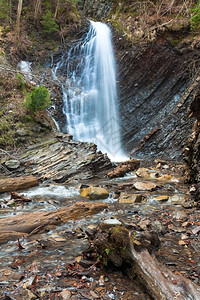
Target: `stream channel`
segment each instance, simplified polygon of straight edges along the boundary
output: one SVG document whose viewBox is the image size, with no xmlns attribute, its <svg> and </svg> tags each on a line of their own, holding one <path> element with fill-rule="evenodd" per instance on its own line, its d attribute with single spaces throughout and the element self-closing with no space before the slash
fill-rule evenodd
<svg viewBox="0 0 200 300">
<path fill-rule="evenodd" d="M 198 284 L 200 264 L 199 254 L 198 226 L 199 210 L 195 207 L 195 203 L 190 200 L 189 186 L 184 184 L 183 165 L 156 161 L 146 169 L 128 173 L 125 177 L 113 179 L 103 178 L 83 183 L 103 187 L 109 191 L 109 197 L 101 201 L 108 204 L 108 208 L 100 213 L 69 221 L 58 226 L 51 226 L 18 241 L 10 241 L 0 246 L 0 283 L 2 299 L 144 299 L 150 299 L 134 280 L 127 278 L 122 271 L 110 268 L 104 269 L 99 265 L 93 265 L 95 261 L 90 261 L 85 253 L 89 246 L 88 235 L 97 225 L 107 219 L 118 219 L 130 230 L 139 235 L 143 232 L 151 230 L 157 232 L 162 245 L 155 253 L 158 260 L 169 267 L 172 271 L 180 273 Z M 1 218 L 42 210 L 50 211 L 54 209 L 69 206 L 78 201 L 88 202 L 89 200 L 80 196 L 80 185 L 74 184 L 59 185 L 54 183 L 44 183 L 39 186 L 20 192 L 33 200 L 27 203 L 11 205 L 9 194 L 2 194 L 0 200 L 1 208 L 0 212 Z M 136 182 L 154 183 L 156 187 L 151 191 L 137 190 L 132 186 Z M 134 203 L 135 195 L 142 195 L 141 203 Z"/>
</svg>

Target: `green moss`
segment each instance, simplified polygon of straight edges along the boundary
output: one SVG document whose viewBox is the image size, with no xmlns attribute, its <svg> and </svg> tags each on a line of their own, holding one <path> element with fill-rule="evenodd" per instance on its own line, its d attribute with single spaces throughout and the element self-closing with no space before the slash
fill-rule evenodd
<svg viewBox="0 0 200 300">
<path fill-rule="evenodd" d="M 115 226 L 113 229 L 114 233 L 118 234 L 119 232 L 120 234 L 120 230 L 121 226 Z"/>
<path fill-rule="evenodd" d="M 0 127 L 0 132 L 1 134 L 8 131 L 10 126 L 8 122 L 6 121 L 8 120 L 1 120 Z"/>
<path fill-rule="evenodd" d="M 175 47 L 179 42 L 179 40 L 177 39 L 175 39 L 171 41 L 172 46 Z"/>
<path fill-rule="evenodd" d="M 197 1 L 197 2 L 191 10 L 191 11 L 193 14 L 194 15 L 190 18 L 191 30 L 196 30 L 194 31 L 200 30 L 200 0 Z"/>
</svg>

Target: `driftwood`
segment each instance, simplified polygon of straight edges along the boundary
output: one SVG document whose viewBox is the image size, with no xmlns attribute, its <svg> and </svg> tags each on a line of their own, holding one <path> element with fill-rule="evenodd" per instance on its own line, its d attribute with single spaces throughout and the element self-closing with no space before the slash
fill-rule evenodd
<svg viewBox="0 0 200 300">
<path fill-rule="evenodd" d="M 126 173 L 134 170 L 138 168 L 140 164 L 141 163 L 137 160 L 135 159 L 131 159 L 126 161 L 125 161 L 118 164 L 118 165 L 115 169 L 108 173 L 107 174 L 108 177 L 112 179 L 113 178 L 119 177 L 123 177 Z"/>
<path fill-rule="evenodd" d="M 30 198 L 26 197 L 25 196 L 20 194 L 16 192 L 11 192 L 10 195 L 11 195 L 11 199 L 12 199 L 16 202 L 31 202 L 32 200 Z"/>
<path fill-rule="evenodd" d="M 8 192 L 13 191 L 24 189 L 25 189 L 36 186 L 39 184 L 37 178 L 33 176 L 25 176 L 23 177 L 16 177 L 12 178 L 0 179 L 0 193 Z"/>
<path fill-rule="evenodd" d="M 19 238 L 25 237 L 29 234 L 25 233 L 18 232 L 12 231 L 0 231 L 0 244 L 4 243 L 11 240 L 17 240 Z"/>
<path fill-rule="evenodd" d="M 122 225 L 112 225 L 103 223 L 99 227 L 95 234 L 91 238 L 91 252 L 96 253 L 97 257 L 102 257 L 104 263 L 108 264 L 110 262 L 116 266 L 125 269 L 128 274 L 133 278 L 136 278 L 137 280 L 148 294 L 151 297 L 156 300 L 200 300 L 200 288 L 190 280 L 180 275 L 177 275 L 172 272 L 166 267 L 157 261 L 155 257 L 152 257 L 146 247 L 151 251 L 156 239 L 148 239 L 144 242 L 144 246 L 133 237 L 131 235 L 129 231 Z M 155 238 L 155 235 L 151 236 Z"/>
<path fill-rule="evenodd" d="M 34 233 L 38 230 L 45 227 L 49 225 L 58 225 L 71 219 L 80 218 L 88 215 L 97 213 L 104 209 L 108 207 L 108 205 L 101 202 L 92 203 L 82 202 L 78 202 L 71 206 L 47 212 L 45 211 L 39 211 L 31 213 L 25 213 L 22 215 L 20 215 L 4 218 L 0 220 L 0 243 L 4 242 L 3 235 L 5 232 L 9 237 L 9 232 L 10 234 L 10 239 L 13 239 L 12 236 L 15 238 L 20 236 L 29 234 Z M 5 240 L 6 242 L 9 238 L 6 238 Z M 13 234 L 16 233 L 16 236 Z"/>
</svg>

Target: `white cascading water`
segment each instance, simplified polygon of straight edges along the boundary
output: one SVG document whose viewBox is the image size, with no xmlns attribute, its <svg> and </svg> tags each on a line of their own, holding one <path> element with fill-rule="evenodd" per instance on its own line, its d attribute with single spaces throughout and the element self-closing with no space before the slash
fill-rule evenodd
<svg viewBox="0 0 200 300">
<path fill-rule="evenodd" d="M 66 131 L 73 135 L 75 140 L 86 141 L 95 143 L 102 152 L 107 153 L 111 159 L 117 161 L 125 159 L 121 144 L 118 111 L 116 79 L 116 71 L 115 62 L 111 39 L 111 33 L 109 28 L 106 24 L 98 22 L 90 21 L 91 25 L 88 33 L 84 40 L 83 40 L 70 50 L 67 57 L 63 56 L 63 59 L 57 65 L 53 71 L 54 78 L 58 79 L 62 85 L 64 101 L 64 106 L 63 110 L 66 116 Z M 68 77 L 64 83 L 58 76 L 58 74 L 63 76 L 63 74 Z"/>
</svg>

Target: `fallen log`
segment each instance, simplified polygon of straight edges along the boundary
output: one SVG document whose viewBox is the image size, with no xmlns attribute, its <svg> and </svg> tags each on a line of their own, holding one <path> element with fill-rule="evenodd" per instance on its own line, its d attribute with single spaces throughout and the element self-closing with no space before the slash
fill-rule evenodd
<svg viewBox="0 0 200 300">
<path fill-rule="evenodd" d="M 19 215 L 0 219 L 0 237 L 5 232 L 13 232 L 25 234 L 31 234 L 32 232 L 36 232 L 38 228 L 43 228 L 49 225 L 58 225 L 71 219 L 78 219 L 88 215 L 95 214 L 108 207 L 108 205 L 101 202 L 92 203 L 88 202 L 78 202 L 74 204 L 74 205 L 51 211 L 40 211 L 29 213 L 24 213 L 23 215 Z M 10 236 L 12 240 L 12 235 L 10 235 Z M 1 244 L 1 237 L 0 242 Z"/>
<path fill-rule="evenodd" d="M 97 257 L 102 257 L 103 262 L 108 264 L 109 262 L 118 267 L 124 268 L 130 277 L 137 279 L 137 280 L 148 294 L 155 300 L 172 300 L 176 299 L 183 300 L 200 300 L 200 288 L 190 280 L 180 275 L 177 275 L 172 272 L 165 266 L 158 262 L 155 257 L 151 256 L 148 250 L 143 247 L 140 242 L 136 240 L 126 228 L 121 223 L 119 226 L 119 221 L 114 224 L 113 218 L 111 221 L 100 225 L 93 237 L 90 237 L 91 241 L 91 247 L 94 253 L 96 253 Z M 155 243 L 155 240 L 150 241 L 149 236 L 145 243 L 150 250 Z M 153 234 L 152 237 L 156 237 Z"/>
<path fill-rule="evenodd" d="M 25 237 L 29 234 L 25 233 L 12 231 L 0 231 L 0 244 L 6 243 L 7 242 L 11 240 L 17 240 L 19 238 Z"/>
<path fill-rule="evenodd" d="M 13 191 L 24 189 L 25 189 L 39 185 L 37 178 L 33 176 L 26 176 L 22 177 L 16 177 L 12 178 L 0 179 L 0 193 L 8 192 Z"/>
<path fill-rule="evenodd" d="M 134 170 L 138 168 L 140 164 L 141 163 L 137 160 L 135 159 L 132 159 L 119 163 L 117 167 L 113 170 L 108 173 L 107 174 L 108 177 L 112 179 L 112 178 L 123 177 L 126 173 Z"/>
</svg>

